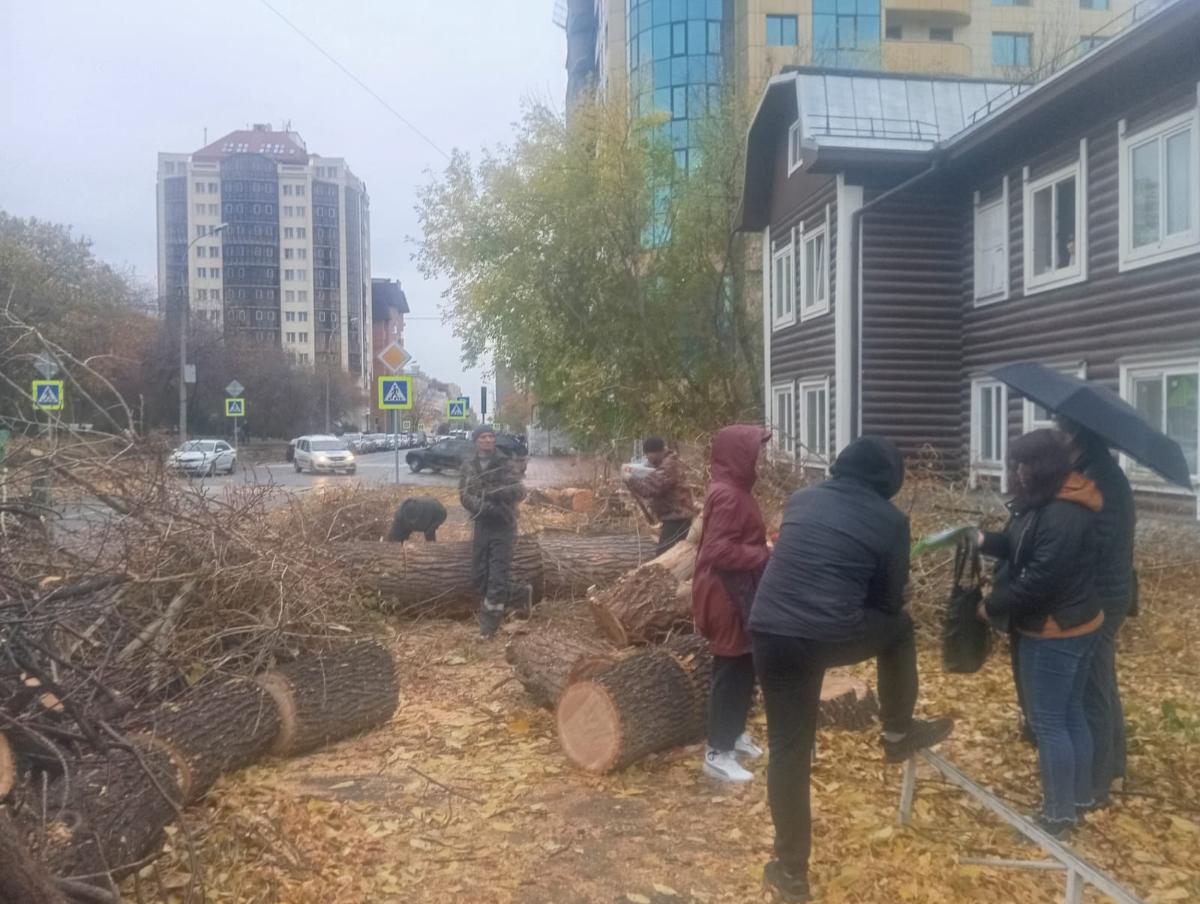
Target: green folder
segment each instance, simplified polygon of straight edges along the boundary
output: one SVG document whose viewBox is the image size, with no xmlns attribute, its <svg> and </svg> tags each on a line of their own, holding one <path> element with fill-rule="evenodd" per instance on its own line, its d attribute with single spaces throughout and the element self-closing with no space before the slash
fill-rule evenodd
<svg viewBox="0 0 1200 904">
<path fill-rule="evenodd" d="M 956 546 L 960 537 L 966 534 L 975 532 L 978 528 L 970 523 L 937 532 L 926 536 L 917 541 L 911 548 L 910 556 L 914 558 L 929 552 L 950 547 Z"/>
</svg>

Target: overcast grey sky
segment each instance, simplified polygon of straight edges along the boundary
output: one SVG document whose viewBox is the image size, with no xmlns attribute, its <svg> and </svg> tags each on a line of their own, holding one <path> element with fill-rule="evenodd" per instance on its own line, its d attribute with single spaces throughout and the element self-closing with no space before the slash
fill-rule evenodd
<svg viewBox="0 0 1200 904">
<path fill-rule="evenodd" d="M 202 146 L 205 127 L 210 140 L 253 122 L 291 123 L 314 153 L 343 157 L 367 184 L 371 199 L 373 275 L 402 279 L 414 316 L 438 315 L 444 286 L 426 283 L 416 270 L 408 237 L 419 233 L 414 211 L 415 189 L 445 160 L 257 0 L 210 0 L 186 3 L 175 0 L 0 0 L 0 207 L 13 214 L 66 223 L 94 240 L 96 254 L 113 264 L 133 266 L 148 281 L 156 279 L 155 172 L 157 151 L 190 152 Z M 473 151 L 508 140 L 523 98 L 531 95 L 561 104 L 565 87 L 565 38 L 551 20 L 553 0 L 268 0 L 445 150 L 458 147 Z M 411 320 L 405 343 L 427 373 L 458 382 L 477 399 L 480 374 L 461 367 L 458 343 L 440 321 Z"/>
</svg>

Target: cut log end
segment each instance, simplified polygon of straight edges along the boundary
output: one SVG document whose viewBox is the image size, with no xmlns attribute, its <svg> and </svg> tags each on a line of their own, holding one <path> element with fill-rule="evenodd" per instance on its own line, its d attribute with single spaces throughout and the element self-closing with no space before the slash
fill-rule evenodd
<svg viewBox="0 0 1200 904">
<path fill-rule="evenodd" d="M 10 746 L 4 734 L 0 733 L 0 799 L 6 797 L 14 786 L 16 778 L 16 762 Z"/>
<path fill-rule="evenodd" d="M 605 688 L 588 680 L 574 683 L 564 691 L 559 701 L 557 715 L 560 741 L 568 759 L 586 771 L 602 774 L 612 769 L 621 753 L 622 737 L 620 715 L 611 697 Z"/>
</svg>

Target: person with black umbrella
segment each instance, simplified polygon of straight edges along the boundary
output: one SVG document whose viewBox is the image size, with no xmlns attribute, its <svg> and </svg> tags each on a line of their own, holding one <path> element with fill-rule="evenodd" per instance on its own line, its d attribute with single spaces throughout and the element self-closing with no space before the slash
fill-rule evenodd
<svg viewBox="0 0 1200 904">
<path fill-rule="evenodd" d="M 1094 583 L 1105 615 L 1093 655 L 1083 702 L 1093 744 L 1092 780 L 1096 807 L 1107 806 L 1113 785 L 1124 780 L 1126 756 L 1125 726 L 1116 670 L 1116 638 L 1122 624 L 1136 603 L 1137 589 L 1133 560 L 1136 513 L 1134 495 L 1127 477 L 1105 442 L 1095 433 L 1064 417 L 1058 417 L 1058 426 L 1069 438 L 1075 469 L 1093 482 L 1103 497 L 1103 505 L 1096 519 L 1097 549 L 1098 557 Z"/>
</svg>

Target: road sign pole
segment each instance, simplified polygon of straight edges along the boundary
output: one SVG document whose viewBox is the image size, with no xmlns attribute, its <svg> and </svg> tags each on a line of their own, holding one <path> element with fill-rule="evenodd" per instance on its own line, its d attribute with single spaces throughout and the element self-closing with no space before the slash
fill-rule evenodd
<svg viewBox="0 0 1200 904">
<path fill-rule="evenodd" d="M 392 409 L 391 413 L 392 421 L 392 427 L 395 447 L 394 452 L 394 481 L 398 486 L 400 483 L 400 453 L 397 428 L 399 417 L 398 411 Z"/>
<path fill-rule="evenodd" d="M 236 417 L 233 418 L 234 424 L 234 444 L 235 456 L 239 448 L 239 424 L 240 418 Z"/>
</svg>

